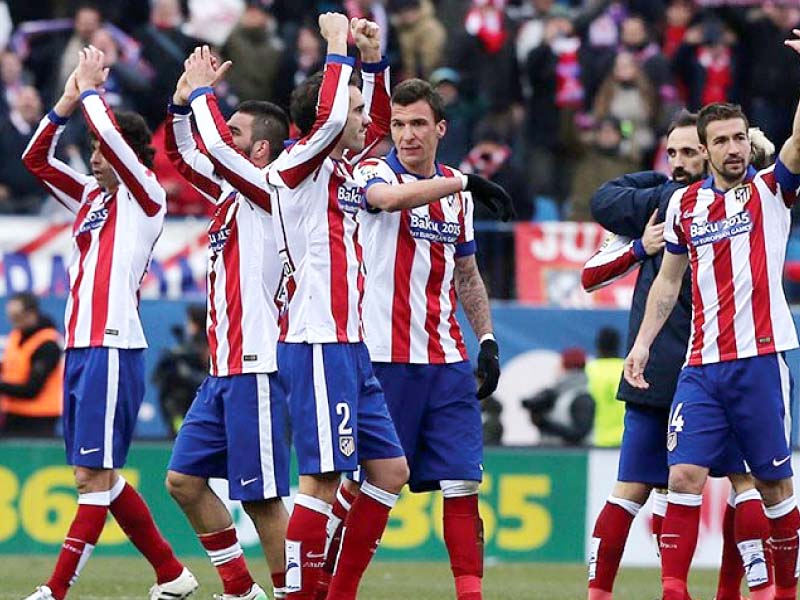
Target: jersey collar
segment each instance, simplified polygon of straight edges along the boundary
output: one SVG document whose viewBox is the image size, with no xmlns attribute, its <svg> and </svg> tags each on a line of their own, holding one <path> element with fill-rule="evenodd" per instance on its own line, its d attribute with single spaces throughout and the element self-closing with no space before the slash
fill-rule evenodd
<svg viewBox="0 0 800 600">
<path fill-rule="evenodd" d="M 385 159 L 387 163 L 394 172 L 398 174 L 405 174 L 413 176 L 419 179 L 429 179 L 429 178 L 409 172 L 401 163 L 398 157 L 396 148 L 392 148 L 392 150 L 386 155 Z M 439 162 L 435 161 L 435 176 L 443 177 L 444 175 Z"/>
<path fill-rule="evenodd" d="M 713 185 L 713 175 L 709 175 L 703 182 L 701 187 L 704 189 L 710 189 L 717 194 L 724 195 L 726 194 L 720 190 L 716 189 Z M 753 165 L 749 165 L 747 170 L 746 175 L 742 183 L 746 183 L 750 182 L 754 178 L 757 173 L 757 171 Z"/>
</svg>

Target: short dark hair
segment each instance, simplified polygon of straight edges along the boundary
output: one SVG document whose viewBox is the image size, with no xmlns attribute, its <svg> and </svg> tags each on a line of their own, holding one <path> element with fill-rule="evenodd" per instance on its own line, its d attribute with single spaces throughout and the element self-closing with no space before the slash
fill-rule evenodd
<svg viewBox="0 0 800 600">
<path fill-rule="evenodd" d="M 27 292 L 17 292 L 10 297 L 8 301 L 15 301 L 21 303 L 25 311 L 35 311 L 38 315 L 39 311 L 39 302 L 37 297 L 33 293 Z"/>
<path fill-rule="evenodd" d="M 706 145 L 707 141 L 707 127 L 710 122 L 722 120 L 737 119 L 743 119 L 746 131 L 749 129 L 749 121 L 739 105 L 728 103 L 712 103 L 702 108 L 699 113 L 697 122 L 698 134 L 701 144 Z"/>
<path fill-rule="evenodd" d="M 128 111 L 113 111 L 114 119 L 123 138 L 146 168 L 152 168 L 155 154 L 155 150 L 150 144 L 152 136 L 146 122 L 142 116 L 136 113 Z M 96 140 L 94 133 L 90 131 L 90 138 Z"/>
<path fill-rule="evenodd" d="M 596 340 L 596 348 L 600 357 L 614 357 L 619 356 L 620 342 L 620 335 L 617 329 L 610 327 L 603 327 L 598 332 Z"/>
<path fill-rule="evenodd" d="M 667 138 L 676 128 L 691 127 L 697 127 L 698 119 L 698 115 L 685 109 L 681 109 L 673 118 L 669 125 L 667 132 Z"/>
<path fill-rule="evenodd" d="M 320 91 L 323 79 L 323 72 L 320 71 L 310 76 L 296 87 L 290 95 L 290 115 L 293 122 L 303 136 L 310 132 L 316 119 Z M 354 72 L 349 81 L 350 86 L 360 87 L 360 79 Z"/>
<path fill-rule="evenodd" d="M 395 87 L 391 97 L 391 103 L 401 106 L 408 106 L 420 100 L 426 102 L 431 108 L 436 122 L 442 121 L 445 117 L 444 104 L 442 98 L 430 83 L 421 79 L 414 78 L 406 80 Z"/>
<path fill-rule="evenodd" d="M 249 115 L 253 117 L 252 128 L 252 141 L 265 140 L 270 143 L 270 160 L 274 160 L 283 151 L 283 143 L 289 136 L 289 121 L 285 111 L 275 104 L 266 101 L 248 100 L 239 104 L 235 111 Z"/>
</svg>

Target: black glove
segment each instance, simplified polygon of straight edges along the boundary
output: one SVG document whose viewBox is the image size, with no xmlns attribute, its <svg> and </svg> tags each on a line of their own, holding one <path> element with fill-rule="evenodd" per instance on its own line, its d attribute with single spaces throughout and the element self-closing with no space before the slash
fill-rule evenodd
<svg viewBox="0 0 800 600">
<path fill-rule="evenodd" d="M 507 222 L 513 219 L 516 215 L 513 205 L 513 201 L 506 191 L 500 186 L 478 175 L 472 174 L 467 174 L 467 184 L 465 190 L 471 193 L 475 201 L 480 203 L 487 207 L 492 214 L 501 221 Z"/>
<path fill-rule="evenodd" d="M 499 355 L 499 348 L 497 342 L 492 339 L 486 339 L 480 345 L 476 375 L 482 382 L 477 394 L 477 399 L 483 399 L 489 396 L 496 390 L 500 374 Z"/>
</svg>

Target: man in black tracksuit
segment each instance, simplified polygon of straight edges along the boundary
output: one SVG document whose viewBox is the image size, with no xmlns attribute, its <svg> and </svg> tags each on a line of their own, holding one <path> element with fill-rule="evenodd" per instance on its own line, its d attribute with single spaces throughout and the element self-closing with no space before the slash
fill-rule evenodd
<svg viewBox="0 0 800 600">
<path fill-rule="evenodd" d="M 653 508 L 653 532 L 657 539 L 667 504 L 666 492 L 669 472 L 667 460 L 667 432 L 672 400 L 687 350 L 692 312 L 691 278 L 688 270 L 676 306 L 651 349 L 651 357 L 644 375 L 651 384 L 648 390 L 635 389 L 621 377 L 617 398 L 626 403 L 624 435 L 621 448 L 617 482 L 595 524 L 589 560 L 589 600 L 605 597 L 611 592 L 632 521 L 652 490 L 656 489 Z M 661 265 L 663 251 L 645 254 L 641 240 L 649 227 L 662 229 L 668 202 L 675 191 L 704 177 L 705 161 L 700 153 L 695 114 L 684 112 L 675 120 L 668 133 L 667 148 L 672 180 L 657 172 L 644 172 L 623 176 L 602 185 L 591 199 L 591 211 L 597 222 L 612 233 L 632 240 L 631 252 L 640 262 L 630 314 L 627 348 L 631 347 L 641 324 L 649 291 Z M 722 576 L 742 578 L 743 568 L 733 541 L 724 547 Z M 747 474 L 714 473 L 729 476 L 737 493 L 753 490 L 753 482 Z M 723 533 L 732 540 L 733 511 L 731 506 L 730 528 Z M 725 564 L 736 566 L 735 572 L 730 574 Z M 655 224 L 650 219 L 656 210 Z"/>
</svg>

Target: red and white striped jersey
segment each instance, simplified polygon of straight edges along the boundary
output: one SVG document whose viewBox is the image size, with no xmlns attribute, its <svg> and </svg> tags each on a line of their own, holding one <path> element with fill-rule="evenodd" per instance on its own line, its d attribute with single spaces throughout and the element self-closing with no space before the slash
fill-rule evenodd
<svg viewBox="0 0 800 600">
<path fill-rule="evenodd" d="M 95 178 L 78 173 L 54 157 L 57 142 L 67 120 L 52 111 L 43 118 L 23 155 L 24 164 L 64 206 L 76 215 L 73 227 L 73 242 L 69 268 L 70 291 L 66 307 L 66 348 L 90 347 L 143 348 L 147 345 L 138 312 L 138 292 L 149 265 L 153 248 L 162 230 L 165 212 L 165 193 L 153 174 L 145 167 L 122 137 L 109 107 L 98 93 L 91 91 L 82 93 L 83 110 L 87 124 L 99 142 L 102 154 L 112 166 L 119 180 L 118 190 L 113 195 L 100 188 Z"/>
<path fill-rule="evenodd" d="M 166 149 L 171 160 L 181 174 L 209 200 L 217 205 L 209 230 L 207 281 L 208 295 L 207 328 L 210 356 L 210 375 L 225 376 L 247 373 L 268 373 L 276 371 L 277 311 L 274 299 L 281 273 L 270 210 L 270 197 L 267 191 L 267 169 L 258 167 L 236 148 L 211 87 L 193 91 L 190 106 L 171 106 L 166 135 Z M 192 112 L 203 147 L 202 152 L 194 138 L 191 118 Z"/>
<path fill-rule="evenodd" d="M 611 284 L 626 275 L 648 256 L 640 239 L 633 240 L 629 238 L 615 234 L 609 233 L 598 250 L 585 264 L 582 270 L 582 285 L 585 291 L 592 292 Z"/>
<path fill-rule="evenodd" d="M 798 339 L 782 286 L 785 253 L 790 227 L 790 206 L 795 202 L 800 176 L 792 175 L 779 160 L 774 166 L 758 172 L 751 168 L 742 184 L 724 193 L 714 189 L 712 177 L 675 192 L 668 205 L 664 234 L 667 250 L 673 253 L 689 253 L 692 279 L 692 329 L 687 356 L 687 365 L 701 365 L 785 351 L 798 346 Z"/>
<path fill-rule="evenodd" d="M 286 149 L 269 169 L 269 180 L 273 187 L 273 214 L 279 253 L 283 262 L 283 275 L 278 298 L 280 339 L 286 342 L 329 343 L 353 343 L 362 341 L 361 307 L 364 285 L 364 271 L 357 216 L 363 205 L 363 192 L 353 176 L 353 160 L 334 160 L 328 156 L 340 139 L 349 111 L 349 82 L 354 62 L 352 58 L 336 55 L 328 55 L 318 101 L 316 121 L 308 134 Z M 388 133 L 390 114 L 388 87 L 388 66 L 384 62 L 362 65 L 363 94 L 372 122 L 367 130 L 367 149 Z"/>
<path fill-rule="evenodd" d="M 454 277 L 456 258 L 474 254 L 473 201 L 469 193 L 461 192 L 424 206 L 390 213 L 369 209 L 362 212 L 360 218 L 367 275 L 364 302 L 364 321 L 367 345 L 373 362 L 440 364 L 464 361 L 468 358 L 461 330 L 456 318 L 457 304 Z M 363 160 L 355 169 L 357 182 L 365 189 L 376 183 L 400 184 L 417 180 L 418 176 L 407 172 L 393 149 L 386 157 Z M 458 171 L 436 163 L 436 177 L 461 176 Z"/>
</svg>

